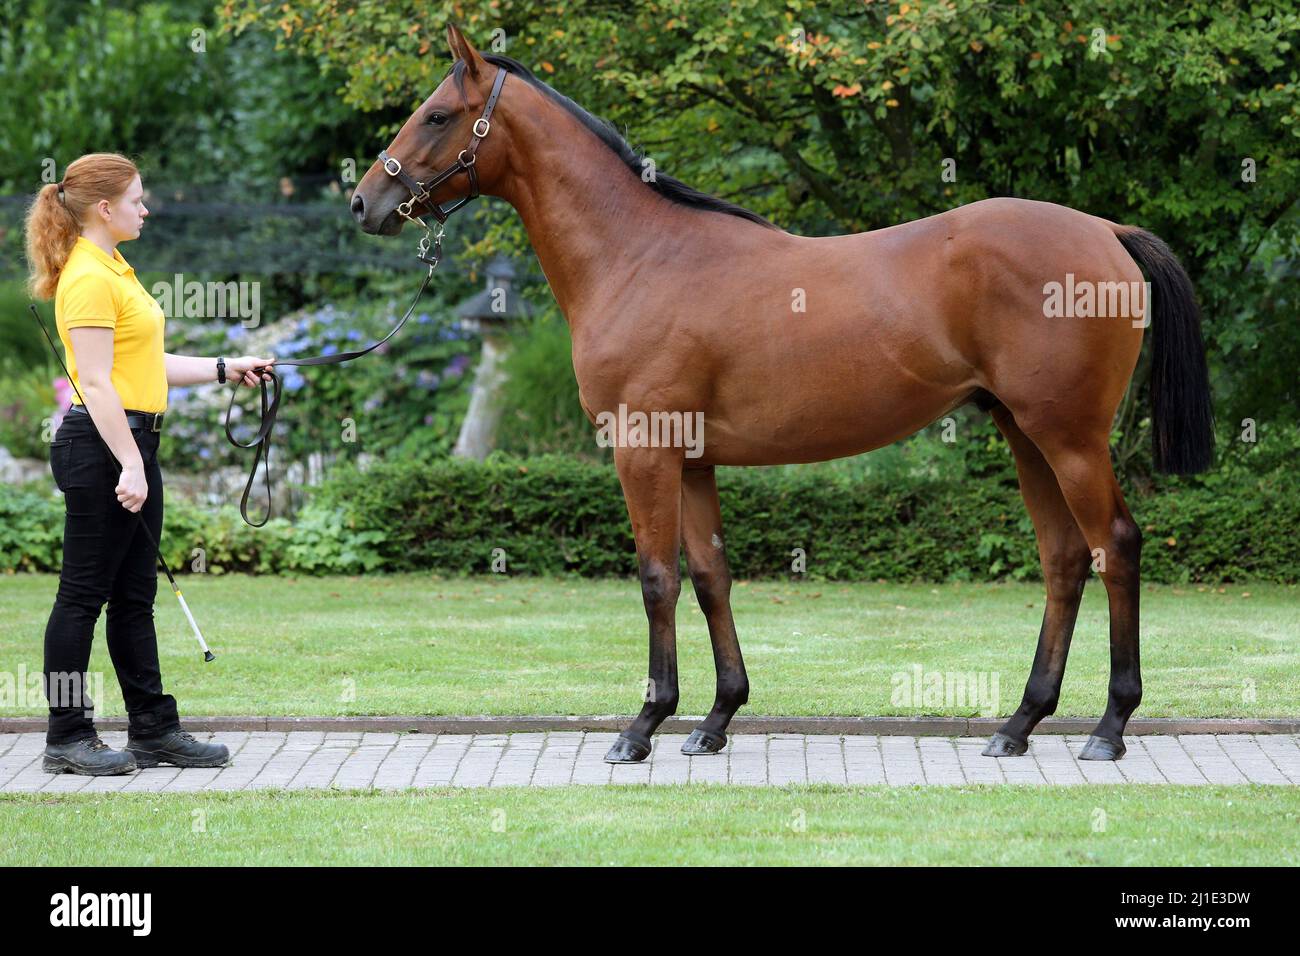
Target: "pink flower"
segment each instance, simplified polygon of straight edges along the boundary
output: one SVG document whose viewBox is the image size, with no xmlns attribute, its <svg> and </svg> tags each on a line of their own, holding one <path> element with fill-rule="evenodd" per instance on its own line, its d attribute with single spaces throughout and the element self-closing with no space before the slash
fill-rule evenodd
<svg viewBox="0 0 1300 956">
<path fill-rule="evenodd" d="M 65 411 L 71 402 L 73 394 L 73 388 L 68 378 L 61 376 L 54 379 L 52 383 L 55 395 L 56 410 L 51 419 L 52 430 L 56 432 L 62 423 Z"/>
</svg>

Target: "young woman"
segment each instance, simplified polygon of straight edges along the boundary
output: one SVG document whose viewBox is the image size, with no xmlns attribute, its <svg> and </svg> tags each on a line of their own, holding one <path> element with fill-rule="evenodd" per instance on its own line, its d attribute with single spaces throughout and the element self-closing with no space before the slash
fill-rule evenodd
<svg viewBox="0 0 1300 956">
<path fill-rule="evenodd" d="M 146 216 L 140 172 L 127 157 L 99 152 L 83 156 L 69 165 L 62 183 L 44 185 L 28 212 L 26 230 L 31 292 L 38 299 L 54 298 L 58 331 L 75 388 L 73 402 L 50 446 L 51 472 L 65 499 L 64 553 L 58 592 L 44 637 L 44 679 L 50 710 L 44 766 L 47 771 L 100 775 L 125 773 L 162 762 L 185 767 L 222 766 L 229 760 L 227 747 L 199 742 L 180 728 L 175 699 L 163 691 L 153 617 L 157 572 L 155 551 L 141 523 L 160 541 L 163 522 L 163 485 L 157 457 L 168 386 L 231 381 L 253 386 L 273 359 L 188 357 L 164 353 L 164 313 L 115 247 L 139 236 Z M 107 643 L 128 713 L 127 749 L 115 751 L 100 740 L 93 727 L 93 702 L 85 692 L 94 626 L 107 601 Z"/>
</svg>

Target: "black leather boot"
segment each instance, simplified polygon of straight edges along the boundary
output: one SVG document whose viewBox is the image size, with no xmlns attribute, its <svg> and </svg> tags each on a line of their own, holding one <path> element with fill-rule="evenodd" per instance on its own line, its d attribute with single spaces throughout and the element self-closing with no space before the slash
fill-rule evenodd
<svg viewBox="0 0 1300 956">
<path fill-rule="evenodd" d="M 43 760 L 43 771 L 51 773 L 68 773 L 95 776 L 132 773 L 138 769 L 136 760 L 129 752 L 113 750 L 98 737 L 94 736 L 59 745 L 47 744 Z"/>
<path fill-rule="evenodd" d="M 128 737 L 126 749 L 133 757 L 140 768 L 154 767 L 160 764 L 168 764 L 180 767 L 205 768 L 225 766 L 230 760 L 228 748 L 224 745 L 201 743 L 187 732 L 177 730 L 155 737 Z"/>
</svg>

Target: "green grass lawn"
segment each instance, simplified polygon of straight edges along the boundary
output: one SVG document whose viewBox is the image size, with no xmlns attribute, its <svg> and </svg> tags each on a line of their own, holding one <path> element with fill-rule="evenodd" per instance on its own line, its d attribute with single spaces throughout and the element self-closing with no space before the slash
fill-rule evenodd
<svg viewBox="0 0 1300 956">
<path fill-rule="evenodd" d="M 660 864 L 768 865 L 772 864 L 1161 865 L 1295 865 L 1299 863 L 1300 789 L 1283 787 L 1079 786 L 1075 787 L 861 788 L 826 787 L 754 788 L 683 786 L 408 791 L 396 793 L 319 791 L 176 795 L 0 795 L 0 865 Z"/>
<path fill-rule="evenodd" d="M 156 615 L 165 681 L 186 715 L 508 714 L 632 714 L 641 700 L 647 658 L 646 623 L 635 581 L 487 577 L 447 580 L 426 575 L 314 578 L 196 575 L 183 580 L 183 590 L 218 659 L 205 665 L 164 579 L 160 584 Z M 900 584 L 738 583 L 732 602 L 752 686 L 749 715 L 977 715 L 982 708 L 954 703 L 893 703 L 895 674 L 913 672 L 980 673 L 997 679 L 999 715 L 1015 710 L 1031 663 L 1043 607 L 1040 584 Z M 1224 589 L 1154 586 L 1142 590 L 1144 694 L 1139 716 L 1289 716 L 1300 711 L 1300 592 L 1294 586 L 1239 585 Z M 0 674 L 39 673 L 43 633 L 58 581 L 52 575 L 19 575 L 0 578 Z M 1057 715 L 1097 716 L 1104 709 L 1108 669 L 1105 593 L 1096 581 L 1086 590 Z M 704 714 L 713 703 L 714 673 L 705 623 L 687 583 L 677 612 L 682 714 Z M 91 668 L 103 673 L 108 715 L 123 712 L 100 620 Z M 42 715 L 44 707 L 19 707 L 12 698 L 0 715 Z"/>
</svg>

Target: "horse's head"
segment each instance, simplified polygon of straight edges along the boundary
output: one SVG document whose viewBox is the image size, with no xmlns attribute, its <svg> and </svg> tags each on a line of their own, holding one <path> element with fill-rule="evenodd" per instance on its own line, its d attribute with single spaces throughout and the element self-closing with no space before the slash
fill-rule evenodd
<svg viewBox="0 0 1300 956">
<path fill-rule="evenodd" d="M 446 32 L 452 54 L 459 62 L 427 99 L 410 115 L 386 150 L 387 160 L 375 162 L 357 185 L 351 203 L 351 211 L 365 233 L 388 235 L 398 234 L 407 220 L 404 216 L 445 218 L 442 205 L 470 196 L 474 183 L 467 167 L 471 166 L 479 193 L 489 191 L 504 169 L 506 158 L 502 134 L 479 122 L 494 88 L 499 68 L 485 61 L 454 24 Z"/>
</svg>

